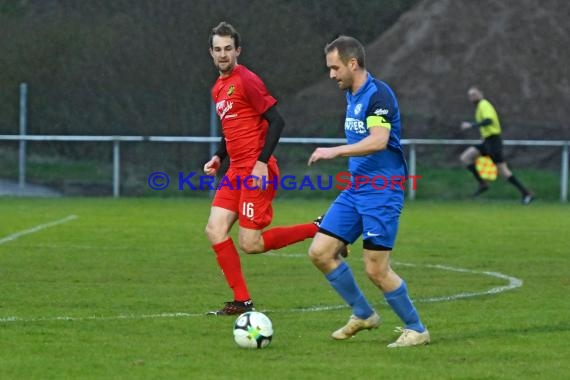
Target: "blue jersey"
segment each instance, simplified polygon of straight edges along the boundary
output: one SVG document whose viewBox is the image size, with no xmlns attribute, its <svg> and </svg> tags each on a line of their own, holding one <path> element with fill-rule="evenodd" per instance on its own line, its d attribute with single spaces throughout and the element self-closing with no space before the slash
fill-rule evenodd
<svg viewBox="0 0 570 380">
<path fill-rule="evenodd" d="M 399 108 L 395 94 L 387 84 L 374 78 L 368 73 L 367 81 L 354 95 L 350 91 L 346 91 L 347 107 L 345 122 L 345 132 L 348 143 L 352 144 L 356 143 L 370 135 L 369 128 L 387 128 L 391 131 L 386 149 L 363 156 L 354 156 L 349 158 L 349 171 L 353 176 L 362 175 L 371 177 L 382 176 L 389 178 L 393 176 L 407 176 L 407 170 L 403 150 L 400 142 L 401 134 L 401 128 Z"/>
<path fill-rule="evenodd" d="M 354 94 L 347 90 L 347 107 L 345 125 L 345 132 L 348 144 L 357 143 L 370 135 L 369 128 L 386 128 L 390 130 L 389 138 L 386 149 L 362 156 L 353 156 L 349 158 L 349 170 L 352 176 L 351 185 L 342 191 L 326 213 L 319 230 L 348 244 L 354 243 L 360 236 L 366 241 L 378 247 L 391 250 L 394 246 L 399 224 L 399 219 L 404 203 L 404 189 L 393 182 L 394 178 L 403 179 L 407 174 L 406 164 L 400 140 L 401 130 L 399 108 L 395 95 L 387 84 L 374 78 L 369 73 L 365 84 Z M 363 177 L 370 182 L 359 182 L 359 177 Z"/>
</svg>

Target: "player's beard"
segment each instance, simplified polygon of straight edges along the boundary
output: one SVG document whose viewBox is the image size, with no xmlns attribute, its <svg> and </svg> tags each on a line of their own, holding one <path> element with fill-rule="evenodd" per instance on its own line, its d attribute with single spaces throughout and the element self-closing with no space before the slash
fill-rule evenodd
<svg viewBox="0 0 570 380">
<path fill-rule="evenodd" d="M 218 70 L 221 74 L 227 74 L 231 72 L 235 66 L 235 62 L 228 61 L 228 62 L 217 63 L 216 66 Z"/>
<path fill-rule="evenodd" d="M 340 90 L 347 90 L 351 88 L 351 84 L 347 83 L 349 82 L 345 80 L 341 80 L 336 82 Z"/>
<path fill-rule="evenodd" d="M 351 89 L 352 86 L 354 81 L 352 77 L 349 75 L 342 75 L 335 78 L 335 79 L 340 90 L 344 91 L 347 90 Z"/>
</svg>

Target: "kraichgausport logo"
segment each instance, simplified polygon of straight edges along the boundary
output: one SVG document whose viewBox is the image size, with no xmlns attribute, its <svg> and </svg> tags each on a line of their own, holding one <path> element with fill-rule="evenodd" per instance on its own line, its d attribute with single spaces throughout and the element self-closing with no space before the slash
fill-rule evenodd
<svg viewBox="0 0 570 380">
<path fill-rule="evenodd" d="M 361 175 L 352 175 L 348 172 L 340 172 L 334 175 L 312 177 L 308 175 L 300 176 L 288 175 L 270 178 L 250 175 L 246 176 L 236 176 L 232 178 L 223 175 L 217 183 L 215 176 L 199 175 L 195 172 L 186 173 L 178 172 L 177 190 L 181 191 L 186 190 L 200 191 L 227 188 L 231 190 L 265 190 L 269 188 L 288 190 L 329 190 L 333 189 L 340 190 L 346 190 L 350 189 L 368 191 L 404 191 L 408 185 L 412 190 L 416 190 L 418 179 L 423 178 L 418 175 L 410 175 L 406 177 L 401 175 L 386 176 L 382 175 L 369 176 Z M 169 176 L 163 172 L 154 172 L 148 178 L 148 186 L 154 190 L 165 190 L 171 183 Z"/>
</svg>

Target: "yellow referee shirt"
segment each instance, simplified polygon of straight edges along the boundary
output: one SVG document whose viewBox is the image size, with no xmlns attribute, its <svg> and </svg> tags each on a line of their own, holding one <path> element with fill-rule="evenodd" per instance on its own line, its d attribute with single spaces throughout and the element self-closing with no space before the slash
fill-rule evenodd
<svg viewBox="0 0 570 380">
<path fill-rule="evenodd" d="M 486 119 L 490 119 L 492 123 L 488 125 L 479 127 L 480 133 L 483 138 L 489 137 L 493 135 L 499 135 L 501 132 L 501 128 L 499 120 L 497 113 L 495 109 L 491 103 L 485 99 L 481 99 L 478 103 L 476 108 L 475 117 L 475 121 L 478 123 Z"/>
</svg>

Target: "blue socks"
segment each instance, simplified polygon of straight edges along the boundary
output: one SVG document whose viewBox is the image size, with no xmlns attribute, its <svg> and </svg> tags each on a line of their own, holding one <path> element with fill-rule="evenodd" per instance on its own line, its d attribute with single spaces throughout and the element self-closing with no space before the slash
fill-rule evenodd
<svg viewBox="0 0 570 380">
<path fill-rule="evenodd" d="M 325 276 L 337 293 L 344 299 L 346 303 L 352 307 L 353 313 L 357 318 L 366 319 L 372 315 L 374 311 L 368 302 L 356 283 L 350 268 L 344 261 L 337 268 Z"/>
<path fill-rule="evenodd" d="M 397 289 L 391 292 L 384 293 L 385 299 L 399 317 L 405 324 L 405 328 L 413 330 L 421 333 L 425 331 L 425 327 L 421 322 L 418 314 L 408 294 L 406 283 L 403 280 L 401 286 Z"/>
<path fill-rule="evenodd" d="M 352 309 L 355 316 L 362 319 L 366 319 L 371 316 L 374 311 L 356 283 L 350 268 L 344 261 L 337 268 L 325 276 L 331 285 Z M 418 314 L 408 294 L 406 283 L 403 281 L 399 288 L 391 292 L 384 293 L 385 298 L 388 303 L 401 320 L 405 323 L 405 328 L 413 330 L 421 333 L 425 331 L 425 327 L 421 322 Z"/>
</svg>

